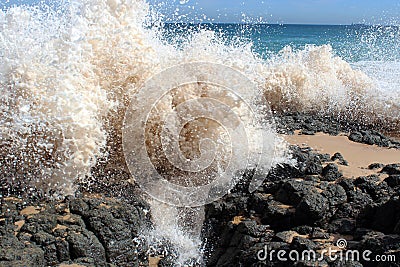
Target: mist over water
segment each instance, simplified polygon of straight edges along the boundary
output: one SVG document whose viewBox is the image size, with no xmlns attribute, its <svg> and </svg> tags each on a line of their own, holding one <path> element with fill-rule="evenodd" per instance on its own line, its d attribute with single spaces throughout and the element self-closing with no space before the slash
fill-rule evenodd
<svg viewBox="0 0 400 267">
<path fill-rule="evenodd" d="M 41 189 L 46 196 L 59 197 L 76 192 L 76 182 L 95 180 L 90 171 L 104 161 L 113 168 L 126 169 L 122 151 L 122 124 L 130 99 L 146 80 L 162 70 L 182 63 L 207 62 L 226 65 L 243 73 L 257 85 L 258 92 L 264 95 L 274 111 L 323 111 L 330 114 L 338 114 L 351 120 L 392 122 L 396 131 L 400 117 L 399 44 L 399 27 L 389 27 L 284 26 L 212 25 L 204 26 L 161 23 L 162 16 L 153 10 L 142 0 L 72 0 L 54 7 L 37 7 L 19 6 L 0 11 L 0 141 L 1 173 L 7 181 Z M 156 243 L 165 238 L 176 244 L 179 263 L 201 260 L 201 244 L 199 235 L 189 233 L 173 219 L 180 210 L 169 207 L 168 217 L 163 216 L 163 204 L 154 201 L 152 205 L 155 219 L 155 228 L 149 242 Z M 275 164 L 289 160 L 283 140 L 275 138 Z M 193 214 L 201 222 L 201 210 Z"/>
<path fill-rule="evenodd" d="M 333 100 L 327 107 L 329 112 L 347 110 L 350 105 L 353 112 L 344 115 L 354 119 L 361 114 L 366 123 L 378 118 L 392 117 L 396 121 L 399 117 L 399 109 L 398 102 L 400 94 L 400 80 L 397 75 L 399 72 L 398 63 L 400 59 L 400 26 L 336 25 L 295 25 L 241 24 L 204 24 L 166 23 L 164 27 L 163 37 L 168 41 L 180 45 L 185 43 L 190 32 L 201 32 L 210 31 L 214 33 L 228 45 L 238 46 L 246 44 L 256 57 L 262 60 L 263 70 L 257 73 L 267 80 L 263 90 L 274 93 L 281 92 L 292 100 L 298 98 L 295 102 L 302 102 L 300 110 L 307 106 L 308 110 L 312 105 L 317 109 L 321 108 L 321 104 L 327 102 L 325 95 Z M 320 103 L 309 102 L 311 94 L 324 96 Z M 276 104 L 281 108 L 288 104 L 288 99 L 278 103 L 270 98 L 272 107 Z M 356 97 L 358 102 L 369 98 L 370 103 L 354 103 Z M 367 108 L 363 108 L 359 113 L 360 106 L 365 106 L 371 109 L 366 115 Z M 343 101 L 338 108 L 338 98 L 343 97 Z M 383 110 L 382 103 L 372 103 L 373 101 L 385 102 Z M 294 104 L 289 100 L 289 106 Z M 295 108 L 300 109 L 296 103 Z M 270 84 L 275 80 L 275 85 Z"/>
</svg>

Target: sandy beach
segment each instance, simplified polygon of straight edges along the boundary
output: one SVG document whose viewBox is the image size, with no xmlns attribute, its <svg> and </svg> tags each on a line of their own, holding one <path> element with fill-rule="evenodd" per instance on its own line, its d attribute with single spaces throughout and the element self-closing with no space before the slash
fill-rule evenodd
<svg viewBox="0 0 400 267">
<path fill-rule="evenodd" d="M 340 250 L 373 251 L 373 256 L 386 255 L 400 257 L 400 202 L 398 194 L 400 187 L 400 164 L 400 150 L 397 143 L 373 130 L 350 131 L 348 135 L 341 133 L 342 128 L 334 123 L 319 122 L 317 117 L 296 114 L 298 124 L 279 124 L 280 128 L 290 130 L 283 137 L 290 145 L 290 151 L 297 163 L 293 166 L 284 164 L 271 170 L 266 180 L 255 192 L 249 193 L 247 186 L 250 181 L 246 176 L 230 193 L 204 207 L 204 220 L 202 232 L 202 244 L 204 248 L 203 263 L 188 266 L 236 266 L 237 261 L 244 266 L 252 266 L 259 263 L 258 252 L 266 247 L 287 252 L 310 250 L 319 253 L 327 249 L 338 249 L 338 240 L 346 240 L 349 246 Z M 176 254 L 168 254 L 171 248 L 166 242 L 156 250 L 152 249 L 140 233 L 154 224 L 150 207 L 136 185 L 121 178 L 130 176 L 122 171 L 108 172 L 102 177 L 98 177 L 91 186 L 91 192 L 86 192 L 84 187 L 74 195 L 58 200 L 50 200 L 14 187 L 11 193 L 3 192 L 0 219 L 0 255 L 9 255 L 4 259 L 0 257 L 0 266 L 42 266 L 46 265 L 75 266 L 105 266 L 109 263 L 119 266 L 175 266 Z M 322 258 L 311 262 L 308 266 L 343 266 L 339 260 L 332 261 L 326 254 Z M 349 266 L 377 266 L 366 261 L 354 259 Z M 267 266 L 281 266 L 279 260 L 273 257 Z M 309 130 L 319 124 L 321 129 L 332 134 Z M 289 261 L 287 266 L 295 265 L 302 261 Z M 285 117 L 290 119 L 294 116 L 289 114 Z"/>
<path fill-rule="evenodd" d="M 297 145 L 301 147 L 310 147 L 317 152 L 322 153 L 327 153 L 332 155 L 338 152 L 342 154 L 344 158 L 348 161 L 348 166 L 339 165 L 339 168 L 345 177 L 353 178 L 375 174 L 379 175 L 382 180 L 388 175 L 379 173 L 375 170 L 368 169 L 368 165 L 375 163 L 388 164 L 400 162 L 400 150 L 391 148 L 380 147 L 375 145 L 370 145 L 358 143 L 350 141 L 346 135 L 342 134 L 335 136 L 322 133 L 317 133 L 314 135 L 302 135 L 298 133 L 301 131 L 296 131 L 294 135 L 284 135 L 284 139 L 289 143 L 293 145 Z"/>
</svg>

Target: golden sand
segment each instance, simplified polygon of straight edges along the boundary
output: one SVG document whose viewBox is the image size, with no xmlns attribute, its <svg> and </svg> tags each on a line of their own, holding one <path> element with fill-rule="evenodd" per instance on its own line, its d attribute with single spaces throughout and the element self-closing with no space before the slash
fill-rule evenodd
<svg viewBox="0 0 400 267">
<path fill-rule="evenodd" d="M 293 135 L 284 135 L 285 140 L 291 144 L 298 145 L 302 147 L 308 146 L 320 153 L 328 153 L 332 156 L 334 153 L 339 152 L 343 155 L 344 159 L 348 161 L 349 166 L 345 166 L 339 165 L 339 167 L 345 177 L 357 177 L 366 175 L 377 174 L 377 170 L 369 170 L 368 166 L 373 163 L 381 163 L 383 164 L 400 163 L 400 149 L 377 147 L 379 146 L 362 144 L 350 141 L 345 135 L 331 136 L 327 134 L 319 133 L 315 135 L 299 135 L 297 132 Z M 384 179 L 386 175 L 380 174 L 380 178 Z"/>
</svg>

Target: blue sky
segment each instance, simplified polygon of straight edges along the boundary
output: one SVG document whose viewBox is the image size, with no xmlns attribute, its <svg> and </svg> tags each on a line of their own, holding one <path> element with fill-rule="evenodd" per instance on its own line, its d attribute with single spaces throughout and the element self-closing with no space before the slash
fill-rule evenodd
<svg viewBox="0 0 400 267">
<path fill-rule="evenodd" d="M 177 21 L 202 22 L 206 21 L 225 22 L 256 22 L 279 23 L 322 24 L 340 24 L 363 23 L 386 24 L 399 23 L 400 19 L 400 0 L 148 0 L 152 5 L 158 9 L 166 16 L 166 20 L 173 21 Z M 47 2 L 51 0 L 1 0 L 7 6 L 20 3 L 29 3 Z"/>
</svg>

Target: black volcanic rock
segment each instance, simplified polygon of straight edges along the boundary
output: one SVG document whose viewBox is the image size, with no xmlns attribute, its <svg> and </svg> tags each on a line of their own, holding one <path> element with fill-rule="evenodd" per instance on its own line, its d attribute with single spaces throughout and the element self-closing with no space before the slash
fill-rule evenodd
<svg viewBox="0 0 400 267">
<path fill-rule="evenodd" d="M 372 183 L 376 184 L 379 183 L 380 180 L 378 176 L 374 175 L 370 175 L 372 176 L 361 176 L 355 179 L 353 184 L 359 187 L 363 185 L 364 184 Z"/>
<path fill-rule="evenodd" d="M 387 233 L 397 233 L 400 229 L 400 221 L 396 216 L 389 220 L 385 220 L 389 215 L 384 213 L 390 210 L 397 214 L 395 202 L 384 200 L 396 192 L 386 190 L 386 183 L 381 183 L 376 176 L 362 177 L 355 180 L 343 178 L 338 179 L 334 182 L 318 182 L 318 178 L 307 181 L 300 179 L 288 179 L 276 182 L 274 186 L 269 185 L 270 193 L 265 193 L 264 189 L 250 196 L 245 193 L 233 197 L 225 197 L 223 202 L 236 203 L 244 197 L 248 197 L 247 206 L 248 212 L 240 212 L 247 215 L 252 209 L 254 212 L 249 222 L 248 218 L 237 226 L 233 225 L 231 219 L 222 219 L 216 212 L 210 213 L 206 212 L 206 221 L 212 224 L 215 230 L 214 235 L 208 235 L 208 240 L 212 240 L 214 250 L 206 260 L 208 266 L 282 266 L 276 258 L 264 265 L 254 256 L 264 247 L 271 249 L 281 249 L 289 252 L 291 248 L 300 251 L 311 248 L 317 249 L 331 238 L 330 233 L 338 235 L 358 235 L 354 241 L 348 240 L 348 249 L 359 249 L 365 247 L 364 237 L 371 233 L 373 229 L 389 229 Z M 336 261 L 311 262 L 305 261 L 294 262 L 288 261 L 286 266 L 310 266 L 322 264 L 326 264 L 330 266 L 360 266 L 358 262 L 349 261 L 344 265 Z M 393 248 L 394 239 L 387 238 L 388 242 L 385 248 L 385 253 L 389 253 L 389 248 Z M 382 218 L 381 223 L 385 222 L 385 225 L 379 225 L 377 220 L 370 220 L 378 217 Z M 382 201 L 374 201 L 372 197 L 382 197 Z M 299 201 L 297 205 L 290 205 L 290 203 L 296 203 Z M 368 227 L 363 230 L 357 227 Z M 379 209 L 381 215 L 376 215 Z M 207 216 L 213 214 L 213 219 Z M 369 188 L 372 183 L 375 187 Z M 280 202 L 277 198 L 286 202 Z M 250 229 L 260 229 L 255 231 Z"/>
<path fill-rule="evenodd" d="M 314 250 L 318 247 L 317 246 L 314 242 L 309 239 L 302 237 L 297 236 L 295 237 L 294 237 L 292 242 L 291 244 L 291 248 L 300 252 L 307 250 L 307 251 Z"/>
<path fill-rule="evenodd" d="M 209 213 L 210 217 L 217 217 L 226 220 L 230 220 L 235 216 L 244 215 L 248 215 L 248 208 L 247 203 L 249 199 L 249 196 L 238 193 L 234 193 L 229 195 L 228 195 L 226 199 L 221 199 L 213 202 L 209 204 L 206 208 L 207 212 Z"/>
<path fill-rule="evenodd" d="M 345 177 L 338 179 L 336 182 L 336 184 L 340 185 L 341 187 L 345 189 L 346 193 L 352 191 L 354 191 L 355 187 L 353 179 L 343 178 Z"/>
<path fill-rule="evenodd" d="M 361 177 L 357 178 L 354 182 L 354 184 L 364 192 L 368 194 L 372 197 L 372 199 L 376 201 L 383 202 L 388 199 L 390 198 L 390 197 L 394 192 L 392 188 L 388 186 L 386 182 L 380 182 L 379 177 L 375 175 L 371 175 L 373 176 Z"/>
<path fill-rule="evenodd" d="M 67 264 L 80 264 L 86 266 L 109 266 L 113 264 L 120 266 L 132 266 L 147 263 L 147 249 L 145 243 L 138 244 L 139 230 L 151 225 L 150 218 L 146 214 L 147 206 L 142 206 L 141 201 L 136 197 L 137 201 L 128 202 L 123 200 L 117 200 L 109 198 L 95 197 L 74 198 L 69 197 L 62 201 L 48 201 L 37 204 L 33 203 L 26 207 L 26 203 L 21 205 L 17 198 L 3 201 L 2 207 L 9 211 L 8 222 L 0 226 L 0 266 L 56 266 L 62 263 Z M 1 218 L 7 214 L 2 213 Z M 20 228 L 15 227 L 20 224 Z"/>
<path fill-rule="evenodd" d="M 275 234 L 275 239 L 281 241 L 285 242 L 289 244 L 292 243 L 294 237 L 300 235 L 295 231 L 283 231 Z"/>
<path fill-rule="evenodd" d="M 44 251 L 36 246 L 28 246 L 22 249 L 18 249 L 10 247 L 5 246 L 1 246 L 0 251 L 0 266 L 45 266 L 44 255 Z"/>
<path fill-rule="evenodd" d="M 303 135 L 315 135 L 316 132 L 312 130 L 302 130 L 301 133 Z"/>
<path fill-rule="evenodd" d="M 341 153 L 337 152 L 331 157 L 332 162 L 333 161 L 338 161 L 338 164 L 348 166 L 348 162 L 344 159 Z"/>
<path fill-rule="evenodd" d="M 342 175 L 338 168 L 336 164 L 331 163 L 329 164 L 323 168 L 322 173 L 322 179 L 320 180 L 329 181 L 334 181 L 340 177 L 342 176 Z"/>
<path fill-rule="evenodd" d="M 347 192 L 348 202 L 351 203 L 351 209 L 357 214 L 361 211 L 365 209 L 365 207 L 372 203 L 373 203 L 373 199 L 371 198 L 369 194 L 365 193 L 361 190 L 358 188 L 357 188 L 352 191 L 349 191 Z"/>
<path fill-rule="evenodd" d="M 344 160 L 344 159 L 341 153 L 340 152 L 336 152 L 331 158 L 332 161 L 338 160 L 341 161 L 339 160 Z"/>
<path fill-rule="evenodd" d="M 393 188 L 400 186 L 400 175 L 392 175 L 388 177 L 383 181 L 388 185 Z"/>
<path fill-rule="evenodd" d="M 218 206 L 225 209 L 206 210 L 206 224 L 213 224 L 214 235 L 208 235 L 208 242 L 214 245 L 214 252 L 210 252 L 210 260 L 206 260 L 207 266 L 376 266 L 363 262 L 358 262 L 350 259 L 346 261 L 332 261 L 326 257 L 320 262 L 304 261 L 295 261 L 280 262 L 275 258 L 270 261 L 261 262 L 254 257 L 264 247 L 277 250 L 281 249 L 288 252 L 292 249 L 320 249 L 327 246 L 334 246 L 335 242 L 331 241 L 333 236 L 347 238 L 354 236 L 353 240 L 348 239 L 348 248 L 360 250 L 380 247 L 380 253 L 387 255 L 396 251 L 397 235 L 400 231 L 400 220 L 397 216 L 397 197 L 398 191 L 397 174 L 392 174 L 383 182 L 376 176 L 360 177 L 354 180 L 343 177 L 336 164 L 343 165 L 347 163 L 340 153 L 336 153 L 332 156 L 315 152 L 309 148 L 291 146 L 293 157 L 297 162 L 296 166 L 281 165 L 279 171 L 267 178 L 262 187 L 251 195 L 243 193 L 225 197 Z M 278 128 L 281 132 L 292 133 L 297 129 L 303 134 L 312 134 L 319 132 L 334 134 L 341 132 L 350 132 L 349 139 L 361 143 L 390 147 L 397 147 L 397 143 L 375 131 L 373 127 L 353 123 L 334 116 L 323 116 L 293 113 L 279 116 L 277 120 Z M 258 225 L 265 227 L 264 236 L 261 232 L 256 236 L 238 230 L 238 226 L 232 225 L 232 217 L 242 215 Z M 370 169 L 378 169 L 386 166 L 376 164 L 370 166 Z M 393 166 L 388 166 L 384 171 L 393 173 Z M 226 213 L 226 206 L 231 211 Z M 241 237 L 244 241 L 238 242 Z"/>
<path fill-rule="evenodd" d="M 302 235 L 307 235 L 312 239 L 329 239 L 330 236 L 329 235 L 326 231 L 318 227 L 315 227 L 305 225 L 299 226 L 298 226 L 291 229 Z"/>
<path fill-rule="evenodd" d="M 292 156 L 298 163 L 296 167 L 298 173 L 293 173 L 292 177 L 302 178 L 306 175 L 317 175 L 321 173 L 322 169 L 322 162 L 330 161 L 330 156 L 326 154 L 321 154 L 315 153 L 309 148 L 302 148 L 295 146 L 291 146 L 290 148 Z"/>
<path fill-rule="evenodd" d="M 398 163 L 396 164 L 391 164 L 387 165 L 384 167 L 383 168 L 381 172 L 384 173 L 391 175 L 400 175 L 400 164 Z"/>
<path fill-rule="evenodd" d="M 221 231 L 213 242 L 219 246 L 213 252 L 211 256 L 207 258 L 207 266 L 234 266 L 240 263 L 243 264 L 253 264 L 258 262 L 257 256 L 257 252 L 264 247 L 262 243 L 270 239 L 271 232 L 267 231 L 267 227 L 262 225 L 258 225 L 254 220 L 245 220 L 236 225 L 230 222 L 224 225 L 224 227 L 220 229 Z"/>
<path fill-rule="evenodd" d="M 368 168 L 369 169 L 373 170 L 382 168 L 383 166 L 384 168 L 384 164 L 378 163 L 373 163 L 369 165 Z"/>
<path fill-rule="evenodd" d="M 295 211 L 295 209 L 291 207 L 286 206 L 279 202 L 273 200 L 268 202 L 264 210 L 261 214 L 262 214 L 261 221 L 262 219 L 263 224 L 269 225 L 275 229 L 278 230 L 283 230 L 290 229 Z"/>
<path fill-rule="evenodd" d="M 348 234 L 352 234 L 356 228 L 356 220 L 352 219 L 344 218 L 340 219 L 338 219 L 331 222 L 328 227 L 328 231 L 333 233 Z"/>
<path fill-rule="evenodd" d="M 368 131 L 364 131 L 363 134 L 362 142 L 366 144 L 372 145 L 376 144 L 380 144 L 381 143 L 381 139 L 379 135 L 374 134 Z"/>
<path fill-rule="evenodd" d="M 385 136 L 379 132 L 374 130 L 363 130 L 359 131 L 353 131 L 348 135 L 349 140 L 360 143 L 362 143 L 370 145 L 375 145 L 383 147 L 391 147 L 400 148 L 400 142 L 395 141 Z"/>
<path fill-rule="evenodd" d="M 363 142 L 363 135 L 359 132 L 352 132 L 351 134 L 350 132 L 349 138 L 348 136 L 349 140 L 356 142 L 361 143 Z"/>
<path fill-rule="evenodd" d="M 316 175 L 321 174 L 322 170 L 322 165 L 321 160 L 317 157 L 311 157 L 305 164 L 305 174 L 308 175 Z"/>
<path fill-rule="evenodd" d="M 326 153 L 322 154 L 317 154 L 317 155 L 321 161 L 322 162 L 327 162 L 331 161 L 331 157 L 330 154 Z"/>
<path fill-rule="evenodd" d="M 393 233 L 397 229 L 400 218 L 400 196 L 393 196 L 390 200 L 386 202 L 373 207 L 371 211 L 366 215 L 370 218 L 365 218 L 367 222 L 367 226 L 369 226 L 372 228 L 385 233 Z"/>
<path fill-rule="evenodd" d="M 22 231 L 27 232 L 31 234 L 35 234 L 41 231 L 48 232 L 46 233 L 51 233 L 54 228 L 56 227 L 57 223 L 57 216 L 54 214 L 50 214 L 46 212 L 42 214 L 38 214 L 35 216 L 27 217 L 25 221 L 25 223 L 22 227 Z"/>
<path fill-rule="evenodd" d="M 270 171 L 267 177 L 266 182 L 263 186 L 266 184 L 270 183 L 274 183 L 278 181 L 284 180 L 291 177 L 300 177 L 304 176 L 304 172 L 301 170 L 296 166 L 291 165 L 287 164 L 279 164 L 279 165 L 275 167 L 271 170 Z"/>
<path fill-rule="evenodd" d="M 301 224 L 314 225 L 318 221 L 326 218 L 327 214 L 329 210 L 329 200 L 325 197 L 318 193 L 312 192 L 306 195 L 305 195 L 296 208 L 296 222 Z"/>
<path fill-rule="evenodd" d="M 66 238 L 69 245 L 69 250 L 71 257 L 71 261 L 80 258 L 93 258 L 95 264 L 100 265 L 106 265 L 106 256 L 104 248 L 97 238 L 93 233 L 86 230 L 83 230 L 80 232 L 71 231 Z"/>
<path fill-rule="evenodd" d="M 313 183 L 307 181 L 294 179 L 290 179 L 282 182 L 281 183 L 280 189 L 278 190 L 274 196 L 276 200 L 277 200 L 285 204 L 293 205 L 297 205 L 305 195 L 307 195 L 316 190 L 316 189 Z"/>
<path fill-rule="evenodd" d="M 331 207 L 334 207 L 344 203 L 347 201 L 347 195 L 345 189 L 341 186 L 337 184 L 329 184 L 326 189 L 326 190 L 321 193 L 321 194 L 327 198 Z"/>
<path fill-rule="evenodd" d="M 365 261 L 361 259 L 361 263 L 365 266 L 398 266 L 398 261 L 396 260 L 400 255 L 400 236 L 391 234 L 389 236 L 379 232 L 371 231 L 369 233 L 363 236 L 360 244 L 359 251 L 364 251 L 368 250 L 373 253 L 369 255 L 369 259 L 374 259 L 378 255 L 382 255 L 391 256 L 392 260 L 385 262 L 380 262 L 383 264 L 376 264 L 376 262 L 371 261 Z M 396 258 L 393 260 L 393 256 Z"/>
</svg>

